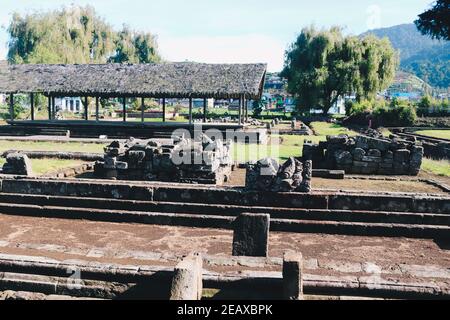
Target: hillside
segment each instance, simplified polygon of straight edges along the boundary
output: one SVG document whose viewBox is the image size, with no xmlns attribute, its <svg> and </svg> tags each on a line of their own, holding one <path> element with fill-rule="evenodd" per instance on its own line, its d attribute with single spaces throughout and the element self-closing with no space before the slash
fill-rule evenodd
<svg viewBox="0 0 450 320">
<path fill-rule="evenodd" d="M 399 71 L 396 75 L 393 85 L 389 87 L 388 91 L 398 93 L 405 92 L 409 92 L 418 93 L 421 95 L 428 94 L 432 94 L 432 88 L 425 82 L 421 79 L 414 75 L 403 71 Z"/>
<path fill-rule="evenodd" d="M 434 86 L 446 88 L 450 87 L 450 42 L 438 41 L 422 35 L 416 28 L 414 24 L 405 24 L 392 27 L 372 30 L 362 35 L 370 33 L 380 37 L 388 37 L 395 49 L 399 50 L 401 63 L 400 66 L 402 70 L 410 72 Z"/>
</svg>

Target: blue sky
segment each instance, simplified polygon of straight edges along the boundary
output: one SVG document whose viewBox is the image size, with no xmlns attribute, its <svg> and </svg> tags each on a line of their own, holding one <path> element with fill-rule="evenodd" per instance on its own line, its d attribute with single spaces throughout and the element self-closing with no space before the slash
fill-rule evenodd
<svg viewBox="0 0 450 320">
<path fill-rule="evenodd" d="M 160 0 L 6 0 L 0 0 L 0 25 L 7 26 L 12 12 L 16 11 L 23 14 L 35 10 L 47 10 L 75 4 L 84 5 L 89 4 L 95 7 L 99 15 L 118 29 L 124 22 L 135 29 L 149 31 L 158 35 L 160 51 L 165 59 L 173 61 L 182 61 L 187 60 L 216 63 L 221 62 L 235 63 L 240 62 L 264 62 L 269 64 L 269 70 L 277 71 L 282 68 L 284 52 L 289 43 L 293 41 L 303 26 L 314 24 L 319 27 L 328 27 L 332 25 L 344 25 L 348 34 L 358 34 L 373 28 L 386 27 L 404 23 L 410 23 L 434 1 L 430 0 L 347 0 L 342 1 L 328 0 Z M 5 57 L 7 45 L 7 34 L 3 27 L 0 31 L 0 59 Z"/>
</svg>

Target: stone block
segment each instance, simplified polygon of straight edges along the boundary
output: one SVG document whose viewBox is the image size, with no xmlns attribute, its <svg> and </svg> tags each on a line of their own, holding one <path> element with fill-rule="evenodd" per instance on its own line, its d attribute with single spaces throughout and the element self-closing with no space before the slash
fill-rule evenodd
<svg viewBox="0 0 450 320">
<path fill-rule="evenodd" d="M 353 158 L 354 160 L 361 161 L 364 156 L 366 156 L 366 151 L 364 149 L 360 148 L 354 148 L 352 152 Z"/>
<path fill-rule="evenodd" d="M 368 148 L 373 149 L 380 150 L 378 151 L 384 152 L 390 149 L 390 141 L 377 138 L 368 138 L 367 140 L 368 144 Z"/>
<path fill-rule="evenodd" d="M 381 157 L 381 155 L 382 155 L 380 150 L 378 149 L 371 149 L 367 152 L 367 156 L 372 157 Z"/>
<path fill-rule="evenodd" d="M 104 168 L 107 169 L 115 169 L 116 167 L 117 158 L 115 157 L 113 157 L 105 156 L 104 161 Z"/>
<path fill-rule="evenodd" d="M 327 139 L 328 143 L 333 144 L 338 144 L 342 145 L 346 143 L 348 140 L 348 136 L 346 135 L 340 135 L 338 136 L 327 136 Z"/>
<path fill-rule="evenodd" d="M 128 169 L 128 164 L 127 162 L 117 161 L 116 164 L 116 169 L 120 170 L 124 170 Z"/>
<path fill-rule="evenodd" d="M 360 167 L 358 168 L 368 167 L 369 162 L 368 164 L 368 162 L 358 161 L 354 161 L 353 163 L 353 167 Z"/>
<path fill-rule="evenodd" d="M 355 143 L 356 148 L 358 148 L 362 149 L 367 150 L 369 149 L 368 138 L 363 136 L 358 136 L 355 138 L 356 144 Z"/>
<path fill-rule="evenodd" d="M 143 161 L 145 159 L 146 155 L 145 151 L 141 150 L 130 150 L 128 153 L 128 158 L 130 162 L 138 163 Z"/>
<path fill-rule="evenodd" d="M 270 223 L 270 214 L 257 214 L 243 213 L 235 219 L 234 223 L 233 246 L 233 256 L 267 257 L 268 253 L 268 246 Z"/>
<path fill-rule="evenodd" d="M 170 300 L 174 300 L 178 301 L 185 300 L 201 300 L 203 288 L 202 282 L 203 266 L 203 262 L 201 256 L 198 254 L 191 254 L 181 260 L 174 269 L 174 273 L 171 286 L 170 295 Z"/>
<path fill-rule="evenodd" d="M 297 253 L 291 251 L 284 253 L 283 264 L 283 298 L 286 300 L 303 300 L 303 258 L 301 253 Z"/>
<path fill-rule="evenodd" d="M 389 163 L 383 162 L 379 164 L 379 168 L 382 169 L 392 169 L 393 167 L 393 163 Z"/>
<path fill-rule="evenodd" d="M 337 164 L 341 165 L 345 165 L 352 164 L 353 160 L 353 157 L 351 153 L 347 151 L 339 150 L 341 151 L 336 151 L 334 155 L 335 155 L 335 160 Z"/>
<path fill-rule="evenodd" d="M 3 173 L 6 174 L 22 175 L 31 176 L 33 175 L 32 165 L 30 160 L 26 154 L 18 153 L 11 153 L 6 156 L 6 162 L 3 166 Z"/>
<path fill-rule="evenodd" d="M 407 149 L 398 149 L 400 150 L 396 150 L 394 154 L 394 161 L 400 163 L 410 162 L 409 161 L 411 152 Z"/>
<path fill-rule="evenodd" d="M 366 156 L 365 155 L 362 159 L 363 162 L 374 163 L 380 163 L 382 162 L 382 158 L 380 157 Z"/>
<path fill-rule="evenodd" d="M 394 157 L 394 153 L 392 151 L 388 151 L 384 154 L 383 158 L 386 159 L 392 159 L 393 161 Z"/>
</svg>

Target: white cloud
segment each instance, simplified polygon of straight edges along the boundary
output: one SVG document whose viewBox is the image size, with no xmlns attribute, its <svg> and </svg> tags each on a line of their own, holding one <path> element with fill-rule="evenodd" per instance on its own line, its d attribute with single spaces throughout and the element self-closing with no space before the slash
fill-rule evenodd
<svg viewBox="0 0 450 320">
<path fill-rule="evenodd" d="M 285 46 L 282 42 L 272 37 L 264 35 L 253 34 L 234 36 L 200 36 L 176 37 L 172 37 L 160 34 L 158 38 L 159 47 L 162 55 L 166 60 L 173 61 L 192 61 L 210 63 L 267 63 L 269 71 L 280 71 L 283 66 Z"/>
</svg>

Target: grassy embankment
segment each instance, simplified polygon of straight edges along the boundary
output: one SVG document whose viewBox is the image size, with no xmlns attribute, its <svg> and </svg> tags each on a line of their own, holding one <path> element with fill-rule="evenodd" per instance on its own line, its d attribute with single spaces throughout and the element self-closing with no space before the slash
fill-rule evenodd
<svg viewBox="0 0 450 320">
<path fill-rule="evenodd" d="M 421 130 L 414 133 L 421 135 L 433 138 L 444 139 L 450 139 L 450 130 Z"/>
<path fill-rule="evenodd" d="M 43 142 L 21 141 L 0 141 L 0 153 L 9 150 L 40 151 L 60 151 L 83 152 L 103 153 L 103 146 L 102 144 L 67 142 L 62 143 L 56 142 Z M 47 173 L 56 171 L 64 168 L 76 166 L 82 164 L 84 161 L 74 160 L 44 159 L 31 159 L 32 167 L 35 174 L 40 175 Z M 4 158 L 0 158 L 0 166 L 3 166 L 6 160 Z"/>
</svg>

